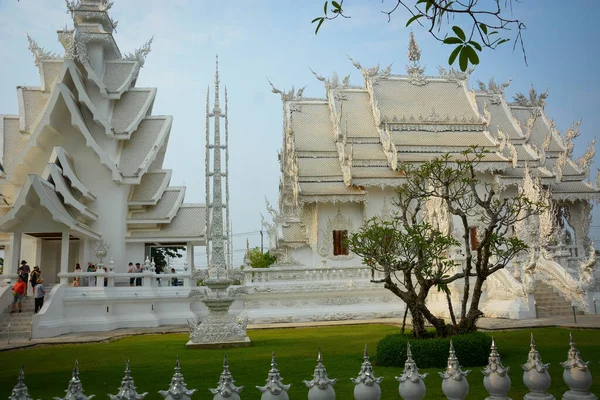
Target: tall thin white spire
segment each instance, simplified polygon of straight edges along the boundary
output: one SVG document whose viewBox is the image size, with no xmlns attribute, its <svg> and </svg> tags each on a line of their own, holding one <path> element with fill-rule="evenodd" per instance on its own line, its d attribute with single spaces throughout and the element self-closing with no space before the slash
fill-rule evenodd
<svg viewBox="0 0 600 400">
<path fill-rule="evenodd" d="M 227 88 L 226 85 L 224 90 L 225 100 L 225 169 L 224 173 L 225 179 L 225 202 L 224 206 L 226 211 L 226 215 L 225 219 L 227 228 L 228 258 L 228 264 L 229 268 L 233 268 L 233 252 L 232 227 L 230 219 L 230 208 L 229 185 L 229 149 L 228 116 L 228 105 Z"/>
<path fill-rule="evenodd" d="M 225 175 L 222 171 L 221 159 L 222 151 L 225 146 L 221 146 L 220 120 L 222 116 L 219 101 L 219 88 L 218 55 L 216 59 L 215 84 L 215 101 L 212 112 L 208 115 L 214 118 L 214 137 L 212 146 L 208 144 L 208 149 L 213 148 L 213 171 L 208 175 L 212 177 L 212 201 L 208 205 L 212 212 L 210 231 L 210 246 L 207 246 L 207 253 L 210 253 L 208 268 L 209 272 L 209 279 L 218 281 L 227 280 L 226 262 L 225 253 L 225 240 L 227 239 L 224 233 L 229 228 L 224 226 L 223 209 L 227 207 L 223 202 L 223 194 L 222 179 Z"/>
<path fill-rule="evenodd" d="M 211 235 L 210 231 L 211 223 L 210 195 L 211 191 L 210 178 L 211 175 L 210 170 L 210 122 L 210 115 L 209 104 L 210 88 L 207 86 L 206 105 L 206 137 L 205 160 L 205 179 L 206 201 L 206 230 L 206 249 L 207 267 L 210 262 L 210 241 Z"/>
</svg>

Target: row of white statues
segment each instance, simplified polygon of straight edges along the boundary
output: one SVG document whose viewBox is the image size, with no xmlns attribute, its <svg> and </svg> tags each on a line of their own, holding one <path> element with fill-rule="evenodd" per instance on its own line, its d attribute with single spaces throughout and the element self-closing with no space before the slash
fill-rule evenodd
<svg viewBox="0 0 600 400">
<path fill-rule="evenodd" d="M 563 394 L 563 400 L 597 400 L 596 396 L 588 391 L 593 381 L 587 363 L 583 361 L 571 335 L 567 361 L 560 364 L 564 367 L 563 378 L 570 390 Z M 547 393 L 551 383 L 551 379 L 548 370 L 549 364 L 544 364 L 537 349 L 532 335 L 527 362 L 523 366 L 523 382 L 530 392 L 524 396 L 525 400 L 553 400 L 554 396 Z M 509 368 L 503 365 L 493 338 L 488 365 L 482 370 L 484 387 L 491 396 L 486 399 L 503 400 L 510 400 L 507 396 L 511 387 Z M 469 385 L 466 377 L 470 371 L 462 371 L 451 341 L 447 369 L 439 374 L 442 379 L 442 391 L 449 400 L 464 400 L 468 393 Z M 426 394 L 425 378 L 428 374 L 420 374 L 408 344 L 407 358 L 402 375 L 396 378 L 399 382 L 399 394 L 405 400 L 422 400 Z M 383 378 L 375 376 L 365 345 L 363 362 L 357 377 L 352 379 L 355 385 L 354 394 L 355 400 L 381 400 L 381 389 L 379 385 Z M 336 396 L 333 386 L 338 379 L 329 379 L 319 349 L 317 363 L 312 380 L 303 382 L 309 389 L 308 400 L 335 400 Z M 261 400 L 289 400 L 287 392 L 291 385 L 283 384 L 273 352 L 270 368 L 265 386 L 256 386 L 262 394 Z M 223 369 L 216 389 L 209 389 L 214 396 L 212 400 L 240 400 L 240 393 L 244 387 L 235 386 L 225 354 Z M 180 367 L 178 358 L 169 389 L 158 391 L 167 400 L 190 400 L 196 389 L 187 389 Z M 142 400 L 148 393 L 137 393 L 131 373 L 128 359 L 124 377 L 119 392 L 115 395 L 108 395 L 113 400 Z M 56 400 L 89 400 L 92 396 L 85 395 L 79 376 L 77 360 L 64 398 L 55 397 Z M 17 385 L 13 389 L 10 400 L 32 400 L 24 381 L 24 371 L 22 366 Z"/>
</svg>

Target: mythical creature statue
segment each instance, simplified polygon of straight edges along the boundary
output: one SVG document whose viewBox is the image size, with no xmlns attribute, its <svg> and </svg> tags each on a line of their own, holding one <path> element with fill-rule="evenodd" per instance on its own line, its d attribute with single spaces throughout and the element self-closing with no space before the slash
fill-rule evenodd
<svg viewBox="0 0 600 400">
<path fill-rule="evenodd" d="M 594 271 L 596 264 L 596 253 L 593 241 L 589 248 L 589 253 L 588 258 L 580 262 L 579 267 L 580 284 L 581 284 L 583 290 L 586 291 L 593 286 L 595 282 Z"/>
</svg>

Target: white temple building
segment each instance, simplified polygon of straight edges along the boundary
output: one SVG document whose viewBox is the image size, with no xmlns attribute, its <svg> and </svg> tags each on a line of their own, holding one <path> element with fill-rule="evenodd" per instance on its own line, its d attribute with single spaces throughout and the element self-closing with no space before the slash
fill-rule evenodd
<svg viewBox="0 0 600 400">
<path fill-rule="evenodd" d="M 29 45 L 40 73 L 40 87 L 18 87 L 19 115 L 0 115 L 0 245 L 5 249 L 5 265 L 0 280 L 0 339 L 4 338 L 10 322 L 15 335 L 47 338 L 71 332 L 103 331 L 126 327 L 152 327 L 205 319 L 208 313 L 202 301 L 219 303 L 195 282 L 213 278 L 232 306 L 232 315 L 246 310 L 242 324 L 311 321 L 331 321 L 402 317 L 405 305 L 382 286 L 371 282 L 372 271 L 344 246 L 344 239 L 372 217 L 389 214 L 395 189 L 405 178 L 396 170 L 400 161 L 419 163 L 446 152 L 457 153 L 475 144 L 489 150 L 477 172 L 499 187 L 514 190 L 519 186 L 535 191 L 534 179 L 549 190 L 558 218 L 526 238 L 535 250 L 516 259 L 509 267 L 489 277 L 481 304 L 485 316 L 519 318 L 571 312 L 571 303 L 582 312 L 593 312 L 593 298 L 600 295 L 594 274 L 595 256 L 589 237 L 592 201 L 600 198 L 600 189 L 588 180 L 594 149 L 592 144 L 581 159 L 572 159 L 578 124 L 561 134 L 544 111 L 546 94 L 519 95 L 513 103 L 504 99 L 504 85 L 479 83 L 477 91 L 468 87 L 468 74 L 440 69 L 439 76 L 426 76 L 419 64 L 420 51 L 412 39 L 406 75 L 393 75 L 390 69 L 366 68 L 353 61 L 364 77 L 364 85 L 352 86 L 347 79 L 316 77 L 325 84 L 325 98 L 304 98 L 301 91 L 283 92 L 273 87 L 283 100 L 283 147 L 280 154 L 281 176 L 278 209 L 267 206 L 274 222 L 268 224 L 271 250 L 279 260 L 271 268 L 253 269 L 246 260 L 243 272 L 212 260 L 213 276 L 194 269 L 193 247 L 203 245 L 223 259 L 229 251 L 228 117 L 226 89 L 223 112 L 219 100 L 219 76 L 215 74 L 214 109 L 206 105 L 206 204 L 184 204 L 185 187 L 169 186 L 172 171 L 162 168 L 173 117 L 151 114 L 157 89 L 134 86 L 150 50 L 151 40 L 133 53 L 122 55 L 113 35 L 116 24 L 107 13 L 113 3 L 106 0 L 67 1 L 74 28 L 57 31 L 65 52 L 62 56 L 46 51 L 29 37 Z M 21 259 L 42 267 L 43 278 L 51 290 L 40 313 L 7 314 L 13 296 L 7 282 L 14 282 Z M 186 246 L 187 259 L 182 273 L 157 275 L 150 255 L 152 246 Z M 75 262 L 84 270 L 88 261 L 106 266 L 107 271 L 74 273 Z M 431 308 L 443 316 L 446 299 L 430 295 Z M 126 272 L 128 262 L 144 262 L 145 272 L 134 275 Z M 453 257 L 458 269 L 462 263 L 460 248 Z M 224 130 L 210 118 L 224 121 Z M 71 285 L 74 279 L 81 280 L 81 287 Z M 229 289 L 230 280 L 242 283 Z M 459 229 L 448 220 L 447 229 Z M 211 142 L 211 125 L 216 133 Z"/>
<path fill-rule="evenodd" d="M 173 245 L 188 246 L 188 254 L 193 254 L 193 246 L 204 244 L 205 206 L 198 204 L 183 204 L 186 187 L 169 185 L 172 171 L 162 168 L 173 119 L 171 115 L 153 115 L 152 110 L 157 88 L 136 87 L 136 81 L 150 49 L 151 40 L 133 53 L 122 55 L 114 36 L 115 23 L 108 14 L 111 3 L 104 1 L 86 0 L 68 3 L 75 29 L 58 31 L 58 38 L 65 50 L 63 57 L 46 51 L 29 37 L 29 46 L 40 74 L 40 86 L 17 87 L 19 115 L 0 115 L 0 156 L 3 169 L 1 177 L 0 231 L 5 232 L 3 236 L 6 259 L 4 274 L 10 277 L 16 274 L 20 260 L 25 259 L 32 265 L 42 265 L 46 283 L 58 283 L 58 273 L 72 272 L 77 261 L 85 268 L 87 261 L 98 262 L 92 248 L 101 237 L 110 247 L 109 256 L 116 272 L 126 272 L 128 261 L 143 262 L 149 253 L 149 246 Z"/>
<path fill-rule="evenodd" d="M 66 1 L 74 27 L 58 31 L 58 39 L 65 49 L 63 56 L 45 50 L 29 37 L 29 46 L 40 75 L 40 86 L 17 87 L 19 115 L 0 115 L 0 195 L 0 232 L 5 254 L 3 280 L 15 281 L 21 260 L 27 260 L 30 266 L 40 265 L 46 285 L 54 286 L 41 313 L 33 317 L 31 332 L 33 336 L 50 336 L 71 331 L 112 329 L 125 326 L 155 326 L 167 323 L 185 323 L 186 318 L 194 317 L 185 289 L 166 288 L 171 284 L 171 277 L 165 276 L 159 289 L 157 280 L 148 278 L 155 266 L 148 258 L 152 246 L 185 246 L 187 251 L 186 270 L 176 278 L 188 286 L 193 268 L 193 246 L 206 244 L 206 205 L 184 203 L 186 187 L 170 185 L 172 171 L 162 168 L 174 117 L 168 115 L 153 115 L 152 110 L 157 88 L 135 86 L 150 49 L 152 39 L 132 53 L 122 54 L 114 37 L 116 23 L 109 14 L 112 3 L 105 0 Z M 128 262 L 146 263 L 143 288 L 129 289 Z M 80 264 L 85 274 L 87 262 L 103 263 L 109 274 L 101 270 L 80 277 L 82 288 L 70 287 L 76 262 Z M 0 287 L 0 305 L 3 310 L 9 301 L 10 290 Z M 120 282 L 132 293 L 119 293 Z M 94 281 L 93 288 L 84 287 L 90 276 Z M 88 296 L 81 290 L 97 290 Z"/>
<path fill-rule="evenodd" d="M 457 154 L 475 145 L 490 151 L 477 167 L 482 180 L 508 191 L 514 191 L 536 178 L 550 192 L 556 218 L 546 230 L 533 232 L 536 239 L 527 237 L 531 251 L 519 257 L 507 268 L 488 279 L 482 310 L 486 316 L 526 318 L 542 315 L 570 312 L 572 303 L 583 312 L 593 312 L 595 252 L 589 238 L 592 202 L 600 197 L 598 183 L 588 181 L 594 150 L 593 141 L 583 157 L 573 160 L 573 141 L 578 135 L 578 123 L 562 134 L 544 110 L 547 93 L 538 94 L 532 89 L 528 96 L 517 95 L 512 103 L 504 97 L 505 84 L 479 82 L 475 90 L 469 87 L 469 74 L 440 68 L 437 76 L 426 76 L 419 63 L 420 51 L 411 33 L 409 60 L 404 76 L 392 73 L 391 68 L 368 68 L 355 61 L 350 60 L 362 74 L 364 85 L 351 85 L 348 77 L 341 79 L 335 74 L 330 78 L 315 75 L 325 86 L 324 98 L 304 98 L 301 90 L 285 92 L 273 87 L 273 92 L 281 96 L 283 104 L 283 145 L 279 157 L 281 169 L 278 210 L 266 204 L 274 222 L 265 224 L 270 233 L 270 251 L 279 257 L 271 275 L 286 274 L 286 270 L 317 275 L 317 284 L 300 286 L 305 298 L 319 296 L 319 284 L 330 276 L 341 276 L 352 268 L 360 271 L 361 259 L 351 253 L 343 241 L 370 218 L 390 216 L 396 187 L 404 183 L 404 176 L 396 167 L 402 162 L 419 163 L 447 153 Z M 346 302 L 347 310 L 338 313 L 339 319 L 354 319 L 369 316 L 359 310 L 386 311 L 386 306 L 373 304 L 372 286 L 365 284 Z M 290 273 L 277 284 L 271 282 L 270 288 L 284 288 L 295 280 L 302 280 Z M 536 282 L 527 282 L 525 271 L 533 257 Z M 458 237 L 462 236 L 461 223 L 444 222 Z M 439 312 L 443 314 L 445 299 L 430 293 L 430 303 L 440 302 Z M 367 282 L 370 274 L 363 271 L 353 275 Z M 458 267 L 461 262 L 461 251 L 457 248 L 455 260 Z M 265 276 L 264 281 L 278 278 Z M 547 299 L 560 299 L 552 303 Z"/>
</svg>

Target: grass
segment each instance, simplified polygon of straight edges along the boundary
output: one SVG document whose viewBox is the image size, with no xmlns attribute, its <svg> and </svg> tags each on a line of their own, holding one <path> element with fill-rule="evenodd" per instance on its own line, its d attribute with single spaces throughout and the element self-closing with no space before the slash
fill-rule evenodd
<svg viewBox="0 0 600 400">
<path fill-rule="evenodd" d="M 132 374 L 139 392 L 149 392 L 147 399 L 163 399 L 156 391 L 167 389 L 170 383 L 176 356 L 180 357 L 182 369 L 188 388 L 199 389 L 193 398 L 200 400 L 213 398 L 207 388 L 215 387 L 222 369 L 223 350 L 187 350 L 184 346 L 188 339 L 187 335 L 179 334 L 134 336 L 107 343 L 51 346 L 20 350 L 0 353 L 0 399 L 10 395 L 11 388 L 16 384 L 20 363 L 25 365 L 26 383 L 33 399 L 49 399 L 55 396 L 64 396 L 75 359 L 79 360 L 81 378 L 86 395 L 95 394 L 98 399 L 106 398 L 108 393 L 116 394 L 122 378 L 126 359 L 130 357 Z M 353 385 L 349 378 L 357 376 L 362 360 L 362 352 L 365 342 L 370 346 L 373 361 L 377 341 L 386 335 L 397 332 L 397 327 L 381 325 L 359 325 L 300 329 L 255 330 L 249 332 L 253 347 L 227 350 L 231 371 L 237 384 L 247 386 L 242 393 L 243 400 L 260 399 L 260 393 L 254 386 L 264 384 L 269 369 L 271 351 L 276 351 L 278 366 L 285 384 L 293 384 L 288 393 L 291 399 L 307 398 L 307 389 L 301 380 L 310 380 L 316 363 L 317 347 L 321 347 L 330 378 L 340 378 L 335 387 L 338 400 L 353 400 Z M 544 362 L 552 364 L 550 370 L 553 381 L 550 392 L 559 399 L 567 388 L 562 379 L 563 368 L 558 363 L 566 360 L 569 340 L 567 329 L 543 328 L 530 330 L 495 332 L 494 336 L 505 366 L 511 366 L 512 389 L 508 395 L 514 399 L 522 398 L 527 391 L 522 382 L 521 364 L 525 363 L 529 346 L 529 334 L 532 330 Z M 595 381 L 590 391 L 600 394 L 600 347 L 600 330 L 580 330 L 573 333 L 584 360 L 589 362 Z M 402 374 L 400 369 L 374 366 L 375 376 L 384 376 L 382 391 L 384 400 L 399 399 L 398 383 L 393 377 Z M 470 386 L 469 399 L 482 399 L 487 397 L 482 381 L 481 367 L 474 367 L 468 378 Z M 428 399 L 444 398 L 441 389 L 441 382 L 436 369 L 420 371 L 431 373 L 426 379 Z"/>
</svg>

